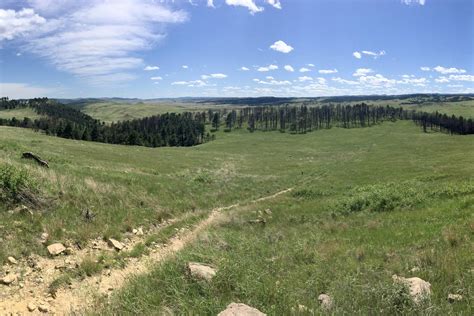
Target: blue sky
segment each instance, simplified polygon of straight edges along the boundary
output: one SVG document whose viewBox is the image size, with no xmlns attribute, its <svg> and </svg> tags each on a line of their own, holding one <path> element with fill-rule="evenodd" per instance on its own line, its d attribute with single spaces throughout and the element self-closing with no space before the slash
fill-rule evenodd
<svg viewBox="0 0 474 316">
<path fill-rule="evenodd" d="M 14 98 L 39 96 L 60 97 L 128 97 L 149 98 L 195 96 L 314 96 L 360 94 L 396 94 L 422 92 L 457 93 L 474 93 L 474 4 L 471 0 L 191 0 L 3 0 L 0 4 L 0 95 Z"/>
</svg>

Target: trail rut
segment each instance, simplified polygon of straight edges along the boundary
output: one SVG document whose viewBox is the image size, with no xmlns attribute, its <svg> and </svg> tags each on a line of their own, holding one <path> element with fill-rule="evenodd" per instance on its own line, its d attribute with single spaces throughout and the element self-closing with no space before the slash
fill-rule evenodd
<svg viewBox="0 0 474 316">
<path fill-rule="evenodd" d="M 73 280 L 69 287 L 58 290 L 54 298 L 48 293 L 48 285 L 62 274 L 59 268 L 80 262 L 84 257 L 99 253 L 90 248 L 78 251 L 72 255 L 52 258 L 45 258 L 37 257 L 37 262 L 40 270 L 29 268 L 24 261 L 18 266 L 12 266 L 7 268 L 21 275 L 21 287 L 18 282 L 12 286 L 0 285 L 0 315 L 20 315 L 29 314 L 27 304 L 33 304 L 37 307 L 43 305 L 49 308 L 47 313 L 61 315 L 78 313 L 91 306 L 96 298 L 104 295 L 108 295 L 114 291 L 121 288 L 127 280 L 134 276 L 145 273 L 150 270 L 153 265 L 168 258 L 178 252 L 195 239 L 197 235 L 210 225 L 216 223 L 222 218 L 223 212 L 244 205 L 256 203 L 275 198 L 292 190 L 291 188 L 244 203 L 239 203 L 213 209 L 207 217 L 189 230 L 182 231 L 172 238 L 162 247 L 150 249 L 149 254 L 129 260 L 123 269 L 113 269 L 97 275 L 80 280 Z M 127 245 L 129 247 L 143 241 L 147 236 L 133 237 Z M 39 313 L 38 308 L 32 313 Z M 101 247 L 107 247 L 103 242 Z"/>
</svg>

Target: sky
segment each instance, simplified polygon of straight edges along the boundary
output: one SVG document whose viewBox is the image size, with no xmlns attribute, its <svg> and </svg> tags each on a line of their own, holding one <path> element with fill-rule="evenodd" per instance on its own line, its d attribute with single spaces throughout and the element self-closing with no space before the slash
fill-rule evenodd
<svg viewBox="0 0 474 316">
<path fill-rule="evenodd" d="M 474 93 L 474 1 L 467 0 L 0 0 L 0 95 L 12 98 L 27 98 L 43 96 L 62 98 L 95 97 L 162 98 L 169 97 L 238 97 L 271 96 L 312 97 L 316 96 L 425 93 Z"/>
</svg>

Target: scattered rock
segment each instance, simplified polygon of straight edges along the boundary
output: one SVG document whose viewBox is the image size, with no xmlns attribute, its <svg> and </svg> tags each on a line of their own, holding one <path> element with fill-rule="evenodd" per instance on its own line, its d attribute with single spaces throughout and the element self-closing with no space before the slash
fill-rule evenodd
<svg viewBox="0 0 474 316">
<path fill-rule="evenodd" d="M 132 233 L 136 235 L 138 231 L 137 229 L 133 229 L 132 232 Z"/>
<path fill-rule="evenodd" d="M 272 211 L 269 209 L 267 209 L 263 212 L 267 215 L 272 215 Z"/>
<path fill-rule="evenodd" d="M 253 224 L 260 224 L 264 225 L 266 224 L 266 220 L 263 218 L 258 218 L 254 220 L 249 220 L 248 223 Z"/>
<path fill-rule="evenodd" d="M 110 238 L 108 241 L 111 246 L 115 248 L 115 249 L 119 251 L 123 249 L 124 248 L 124 244 L 120 242 L 117 240 Z"/>
<path fill-rule="evenodd" d="M 16 259 L 15 258 L 10 256 L 10 257 L 7 258 L 8 262 L 13 265 L 16 265 L 18 263 Z"/>
<path fill-rule="evenodd" d="M 52 244 L 47 247 L 48 251 L 51 255 L 55 256 L 60 254 L 66 250 L 66 248 L 63 244 L 59 243 L 55 243 L 53 244 Z"/>
<path fill-rule="evenodd" d="M 410 268 L 410 272 L 414 273 L 415 272 L 419 272 L 420 270 L 420 268 L 415 266 L 415 268 L 414 266 L 411 270 Z"/>
<path fill-rule="evenodd" d="M 138 228 L 136 235 L 139 236 L 143 236 L 144 234 L 143 230 L 140 226 L 140 228 Z"/>
<path fill-rule="evenodd" d="M 28 303 L 27 306 L 28 311 L 32 312 L 36 310 L 37 306 L 33 303 Z"/>
<path fill-rule="evenodd" d="M 393 275 L 392 278 L 395 282 L 401 283 L 408 286 L 410 294 L 414 302 L 417 303 L 421 302 L 425 298 L 430 296 L 431 292 L 431 284 L 417 277 L 408 278 L 400 277 L 396 275 Z"/>
<path fill-rule="evenodd" d="M 21 214 L 25 215 L 26 214 L 33 215 L 33 213 L 28 207 L 24 205 L 20 205 L 11 211 L 9 211 L 10 213 L 15 214 Z"/>
<path fill-rule="evenodd" d="M 254 308 L 244 304 L 240 303 L 232 303 L 228 305 L 226 309 L 218 314 L 218 316 L 264 316 L 267 315 Z"/>
<path fill-rule="evenodd" d="M 43 313 L 45 313 L 49 312 L 49 308 L 46 304 L 42 304 L 38 306 L 38 310 Z"/>
<path fill-rule="evenodd" d="M 6 285 L 10 285 L 11 284 L 17 280 L 17 276 L 14 274 L 9 274 L 7 275 L 1 279 L 1 282 Z"/>
<path fill-rule="evenodd" d="M 213 268 L 207 265 L 199 263 L 191 262 L 190 261 L 187 265 L 188 270 L 191 276 L 208 281 L 210 281 L 216 274 L 216 270 Z"/>
<path fill-rule="evenodd" d="M 463 296 L 459 294 L 448 294 L 448 301 L 451 303 L 453 303 L 457 301 L 461 301 L 463 300 Z"/>
<path fill-rule="evenodd" d="M 301 313 L 305 313 L 309 311 L 309 310 L 305 305 L 299 304 L 298 305 L 298 311 Z"/>
<path fill-rule="evenodd" d="M 333 300 L 329 295 L 325 294 L 321 294 L 318 296 L 318 300 L 320 304 L 322 309 L 328 310 L 332 308 L 333 306 Z"/>
</svg>

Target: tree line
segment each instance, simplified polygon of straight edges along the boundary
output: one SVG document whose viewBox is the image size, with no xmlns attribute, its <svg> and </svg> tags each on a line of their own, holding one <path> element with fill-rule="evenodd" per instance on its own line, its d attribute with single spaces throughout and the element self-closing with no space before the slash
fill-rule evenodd
<svg viewBox="0 0 474 316">
<path fill-rule="evenodd" d="M 150 147 L 173 146 L 191 146 L 203 143 L 212 137 L 205 133 L 205 126 L 200 114 L 195 114 L 190 112 L 178 114 L 170 113 L 115 123 L 108 125 L 78 110 L 45 98 L 39 98 L 27 100 L 10 100 L 6 98 L 0 98 L 0 109 L 11 109 L 23 107 L 30 107 L 43 117 L 33 120 L 29 118 L 19 119 L 15 118 L 9 119 L 0 119 L 0 125 L 30 128 L 43 131 L 47 134 L 64 138 L 117 144 L 138 145 Z"/>
</svg>

